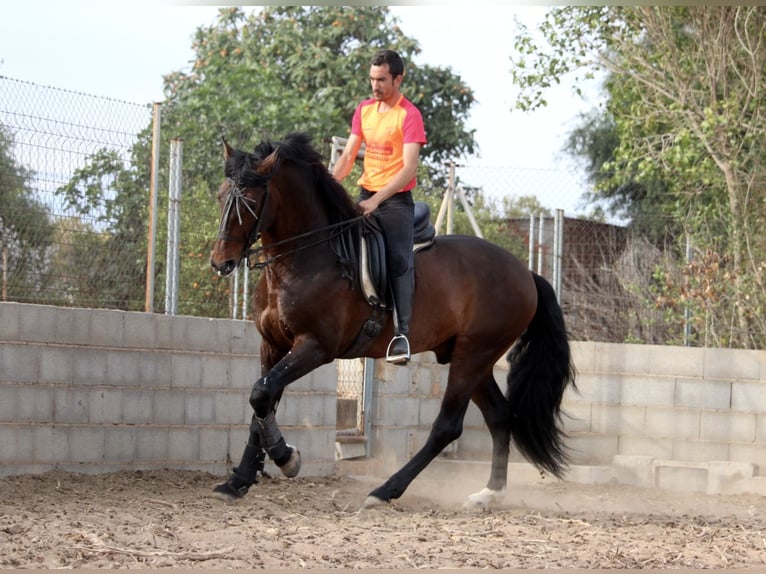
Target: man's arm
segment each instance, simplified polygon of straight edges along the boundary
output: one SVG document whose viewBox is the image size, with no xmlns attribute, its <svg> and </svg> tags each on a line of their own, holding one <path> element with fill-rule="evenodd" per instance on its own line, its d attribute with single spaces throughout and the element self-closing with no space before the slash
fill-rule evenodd
<svg viewBox="0 0 766 574">
<path fill-rule="evenodd" d="M 351 171 L 362 144 L 362 140 L 360 136 L 352 133 L 347 140 L 345 147 L 336 162 L 333 169 L 333 177 L 339 182 L 346 178 Z"/>
</svg>

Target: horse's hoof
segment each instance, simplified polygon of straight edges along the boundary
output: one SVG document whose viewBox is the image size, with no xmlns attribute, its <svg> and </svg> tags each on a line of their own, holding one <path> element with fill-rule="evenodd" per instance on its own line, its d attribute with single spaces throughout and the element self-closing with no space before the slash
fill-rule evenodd
<svg viewBox="0 0 766 574">
<path fill-rule="evenodd" d="M 249 491 L 249 486 L 244 485 L 238 488 L 235 487 L 228 481 L 216 485 L 213 489 L 213 492 L 215 496 L 227 502 L 233 502 L 243 497 Z"/>
<path fill-rule="evenodd" d="M 367 509 L 386 504 L 386 501 L 373 495 L 369 495 L 362 505 L 362 509 Z"/>
<path fill-rule="evenodd" d="M 485 487 L 480 491 L 469 495 L 464 503 L 463 507 L 466 509 L 489 509 L 493 503 L 503 499 L 505 496 L 506 492 L 505 488 L 498 490 L 489 489 Z"/>
<path fill-rule="evenodd" d="M 289 460 L 283 465 L 280 468 L 284 476 L 288 478 L 293 478 L 299 474 L 301 466 L 301 458 L 300 451 L 293 445 L 287 444 L 286 446 L 292 451 Z"/>
</svg>

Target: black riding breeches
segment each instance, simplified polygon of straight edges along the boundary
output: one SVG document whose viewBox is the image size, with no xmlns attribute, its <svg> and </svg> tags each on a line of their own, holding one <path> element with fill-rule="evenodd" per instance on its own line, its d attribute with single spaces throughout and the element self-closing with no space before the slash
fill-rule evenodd
<svg viewBox="0 0 766 574">
<path fill-rule="evenodd" d="M 410 191 L 396 193 L 379 205 L 372 215 L 376 217 L 385 237 L 388 274 L 390 278 L 399 278 L 414 266 L 413 244 L 414 230 L 414 200 Z M 359 201 L 369 198 L 373 193 L 361 187 Z"/>
</svg>

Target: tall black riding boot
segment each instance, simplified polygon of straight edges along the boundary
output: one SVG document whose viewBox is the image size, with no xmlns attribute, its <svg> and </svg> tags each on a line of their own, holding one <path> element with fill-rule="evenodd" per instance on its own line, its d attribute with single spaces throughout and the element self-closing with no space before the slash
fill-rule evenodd
<svg viewBox="0 0 766 574">
<path fill-rule="evenodd" d="M 395 335 L 388 346 L 386 360 L 391 363 L 398 364 L 406 364 L 411 357 L 410 346 L 408 338 L 414 288 L 414 274 L 412 268 L 401 276 L 391 280 L 391 285 L 394 302 Z"/>
</svg>

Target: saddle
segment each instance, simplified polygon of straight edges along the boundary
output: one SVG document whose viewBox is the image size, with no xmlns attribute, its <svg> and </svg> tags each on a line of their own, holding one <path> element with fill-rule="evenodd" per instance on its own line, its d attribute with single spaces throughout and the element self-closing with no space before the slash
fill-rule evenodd
<svg viewBox="0 0 766 574">
<path fill-rule="evenodd" d="M 375 217 L 362 218 L 362 225 L 354 227 L 352 233 L 344 233 L 337 237 L 333 245 L 343 272 L 343 276 L 350 279 L 353 286 L 357 277 L 363 296 L 372 308 L 370 317 L 364 322 L 357 337 L 351 345 L 339 358 L 360 357 L 378 335 L 382 329 L 387 313 L 392 309 L 393 303 L 388 285 L 388 274 L 386 266 L 386 249 L 384 236 Z M 414 252 L 422 250 L 433 244 L 436 233 L 435 228 L 430 221 L 430 208 L 425 202 L 415 202 L 414 221 Z"/>
<path fill-rule="evenodd" d="M 365 298 L 370 305 L 377 307 L 391 308 L 392 302 L 388 287 L 388 275 L 386 265 L 386 251 L 384 235 L 374 218 L 365 218 L 360 236 L 359 259 L 359 267 L 360 287 Z M 413 251 L 417 252 L 428 247 L 433 243 L 436 233 L 434 226 L 430 221 L 430 207 L 425 202 L 416 202 L 414 214 L 414 240 Z"/>
</svg>

